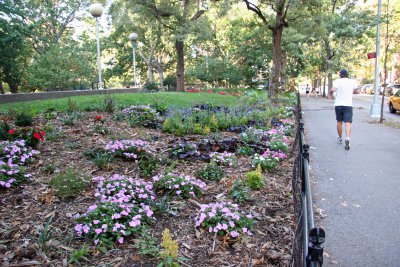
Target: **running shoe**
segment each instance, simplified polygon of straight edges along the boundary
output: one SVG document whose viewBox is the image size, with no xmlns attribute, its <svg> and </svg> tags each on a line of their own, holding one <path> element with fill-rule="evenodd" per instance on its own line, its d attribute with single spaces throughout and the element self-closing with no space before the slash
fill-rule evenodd
<svg viewBox="0 0 400 267">
<path fill-rule="evenodd" d="M 343 140 L 342 142 L 342 138 L 338 137 L 337 136 L 337 140 L 339 144 L 342 144 Z"/>
<path fill-rule="evenodd" d="M 345 140 L 345 149 L 348 150 L 350 149 L 350 141 L 349 140 Z"/>
</svg>

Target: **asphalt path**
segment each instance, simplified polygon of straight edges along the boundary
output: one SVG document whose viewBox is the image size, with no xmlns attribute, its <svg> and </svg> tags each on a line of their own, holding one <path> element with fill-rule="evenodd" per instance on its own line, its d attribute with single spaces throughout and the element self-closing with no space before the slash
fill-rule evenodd
<svg viewBox="0 0 400 267">
<path fill-rule="evenodd" d="M 365 95 L 354 95 L 354 111 L 350 150 L 344 150 L 344 144 L 337 144 L 336 122 L 334 113 L 333 100 L 320 98 L 307 100 L 302 96 L 302 106 L 304 114 L 306 141 L 310 146 L 310 169 L 316 224 L 322 226 L 326 231 L 324 266 L 350 266 L 355 267 L 374 266 L 400 266 L 400 145 L 400 129 L 378 124 L 379 118 L 373 118 L 369 116 L 373 97 Z M 391 120 L 400 121 L 400 112 L 396 114 L 389 114 Z"/>
</svg>

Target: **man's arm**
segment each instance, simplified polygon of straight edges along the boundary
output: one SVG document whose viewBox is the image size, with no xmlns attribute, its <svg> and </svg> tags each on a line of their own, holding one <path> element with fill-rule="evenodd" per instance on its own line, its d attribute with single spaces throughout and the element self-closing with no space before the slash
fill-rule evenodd
<svg viewBox="0 0 400 267">
<path fill-rule="evenodd" d="M 333 99 L 333 93 L 336 92 L 337 88 L 336 87 L 332 87 L 328 95 L 328 96 L 329 99 Z"/>
</svg>

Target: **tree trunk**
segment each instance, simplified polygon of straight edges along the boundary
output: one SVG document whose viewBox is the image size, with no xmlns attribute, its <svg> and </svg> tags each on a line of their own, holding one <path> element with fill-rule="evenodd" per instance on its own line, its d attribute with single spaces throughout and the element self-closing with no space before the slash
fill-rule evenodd
<svg viewBox="0 0 400 267">
<path fill-rule="evenodd" d="M 5 94 L 5 91 L 3 87 L 2 81 L 0 79 L 0 90 L 1 94 Z"/>
<path fill-rule="evenodd" d="M 278 99 L 278 94 L 280 79 L 281 56 L 281 44 L 282 40 L 283 26 L 282 26 L 272 29 L 273 37 L 273 63 L 271 71 L 270 82 L 269 93 L 270 97 L 273 101 L 273 102 L 277 103 Z"/>
<path fill-rule="evenodd" d="M 329 93 L 333 85 L 332 76 L 332 65 L 331 60 L 333 56 L 328 39 L 324 39 L 326 55 L 326 69 L 328 77 L 328 91 Z"/>
<path fill-rule="evenodd" d="M 287 55 L 286 51 L 282 51 L 281 62 L 281 69 L 280 71 L 281 75 L 280 80 L 281 78 L 281 85 L 282 91 L 286 91 L 287 89 L 287 78 L 288 78 L 286 70 L 287 59 Z"/>
<path fill-rule="evenodd" d="M 154 73 L 153 68 L 150 62 L 147 63 L 148 67 L 149 77 L 149 82 L 153 83 L 154 81 Z"/>
<path fill-rule="evenodd" d="M 14 94 L 14 93 L 18 93 L 18 85 L 13 83 L 8 83 L 10 90 L 10 92 Z"/>
<path fill-rule="evenodd" d="M 185 90 L 184 83 L 184 42 L 182 41 L 176 40 L 175 45 L 177 53 L 177 67 L 176 74 L 177 82 L 177 86 L 176 90 L 179 92 L 183 92 Z"/>
</svg>

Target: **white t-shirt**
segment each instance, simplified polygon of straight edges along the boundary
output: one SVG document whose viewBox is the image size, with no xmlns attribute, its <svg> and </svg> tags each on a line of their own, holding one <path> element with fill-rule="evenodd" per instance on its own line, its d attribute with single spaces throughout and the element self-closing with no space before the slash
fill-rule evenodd
<svg viewBox="0 0 400 267">
<path fill-rule="evenodd" d="M 347 78 L 341 78 L 334 81 L 333 87 L 336 88 L 336 95 L 335 102 L 334 106 L 352 106 L 352 100 L 353 92 L 358 89 L 358 83 L 354 80 Z"/>
</svg>

